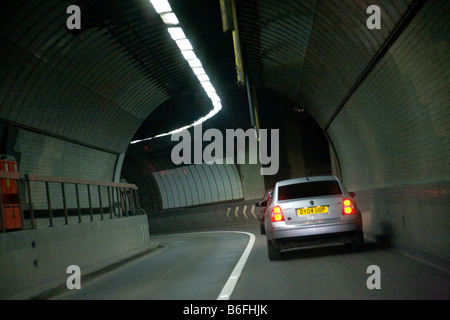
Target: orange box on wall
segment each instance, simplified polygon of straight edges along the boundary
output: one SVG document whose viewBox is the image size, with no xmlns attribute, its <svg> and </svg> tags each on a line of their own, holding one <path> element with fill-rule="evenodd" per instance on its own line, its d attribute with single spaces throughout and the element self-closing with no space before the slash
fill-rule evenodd
<svg viewBox="0 0 450 320">
<path fill-rule="evenodd" d="M 18 229 L 22 228 L 21 216 L 19 199 L 18 192 L 18 181 L 11 179 L 0 179 L 2 202 L 5 225 L 5 230 Z M 0 160 L 0 171 L 13 172 L 18 172 L 18 166 L 16 161 L 4 160 Z M 2 228 L 2 221 L 0 218 L 0 228 Z"/>
</svg>

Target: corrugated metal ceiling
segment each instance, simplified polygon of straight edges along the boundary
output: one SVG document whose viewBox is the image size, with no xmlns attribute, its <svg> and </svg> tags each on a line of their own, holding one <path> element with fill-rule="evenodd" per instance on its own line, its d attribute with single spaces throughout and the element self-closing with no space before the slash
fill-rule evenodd
<svg viewBox="0 0 450 320">
<path fill-rule="evenodd" d="M 248 70 L 257 85 L 273 89 L 304 107 L 323 128 L 337 107 L 386 40 L 413 0 L 390 0 L 367 1 L 363 0 L 312 0 L 302 1 L 252 0 L 238 2 L 239 18 L 242 44 L 247 55 Z M 369 15 L 365 12 L 370 5 L 377 5 L 381 8 L 382 26 L 381 30 L 369 30 L 365 24 Z"/>
<path fill-rule="evenodd" d="M 194 92 L 199 89 L 198 82 L 167 32 L 161 20 L 147 1 L 132 0 L 128 1 L 107 0 L 87 1 L 15 1 L 2 1 L 0 16 L 1 57 L 0 116 L 8 121 L 114 151 L 123 152 L 142 121 L 156 108 L 170 97 Z M 71 31 L 65 27 L 68 16 L 66 9 L 71 3 L 81 7 L 82 29 Z"/>
<path fill-rule="evenodd" d="M 2 2 L 0 14 L 0 76 L 0 117 L 5 120 L 117 152 L 123 152 L 141 124 L 154 110 L 171 97 L 186 97 L 186 104 L 192 104 L 193 96 L 201 88 L 167 32 L 165 26 L 146 0 L 131 0 L 27 1 L 10 0 Z M 237 0 L 242 45 L 245 55 L 246 68 L 256 85 L 274 90 L 303 107 L 324 127 L 357 80 L 389 36 L 414 0 L 289 0 Z M 171 0 L 171 4 L 179 17 L 189 38 L 193 39 L 203 64 L 219 82 L 217 88 L 225 102 L 235 86 L 234 69 L 230 37 L 222 34 L 218 2 Z M 67 19 L 66 8 L 72 4 L 79 5 L 82 11 L 82 31 L 69 31 L 64 27 Z M 377 4 L 382 10 L 382 30 L 368 30 L 366 26 L 367 6 Z M 191 108 L 187 105 L 185 114 L 177 114 L 177 122 L 184 116 L 194 118 L 197 112 L 201 117 L 208 112 L 197 105 Z M 224 105 L 225 112 L 234 108 L 230 105 Z"/>
</svg>

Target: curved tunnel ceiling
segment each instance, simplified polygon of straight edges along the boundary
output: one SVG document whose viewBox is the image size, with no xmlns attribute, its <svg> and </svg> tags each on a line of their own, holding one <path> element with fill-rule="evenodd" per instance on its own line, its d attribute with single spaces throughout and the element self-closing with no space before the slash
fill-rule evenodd
<svg viewBox="0 0 450 320">
<path fill-rule="evenodd" d="M 201 88 L 167 32 L 161 20 L 147 1 L 77 1 L 82 13 L 82 30 L 69 31 L 65 26 L 67 17 L 66 10 L 73 1 L 3 1 L 0 17 L 2 74 L 1 89 L 1 117 L 9 122 L 115 152 L 125 152 L 129 142 L 143 120 L 156 108 L 171 97 L 195 94 Z"/>
<path fill-rule="evenodd" d="M 335 111 L 392 32 L 413 1 L 409 0 L 395 1 L 324 1 L 317 0 L 299 1 L 252 0 L 254 1 L 239 1 L 239 20 L 242 41 L 247 54 L 248 68 L 254 82 L 258 85 L 271 88 L 304 107 L 323 128 L 331 118 Z M 368 7 L 375 4 L 382 8 L 383 27 L 379 30 L 369 30 L 366 25 Z"/>
<path fill-rule="evenodd" d="M 119 153 L 124 151 L 146 118 L 152 135 L 159 130 L 158 122 L 152 120 L 151 114 L 159 105 L 168 111 L 165 126 L 174 128 L 188 124 L 208 112 L 210 108 L 202 102 L 200 85 L 169 35 L 162 21 L 147 1 L 134 0 L 125 2 L 116 0 L 76 1 L 82 12 L 82 30 L 69 31 L 65 28 L 67 7 L 75 3 L 54 0 L 50 1 L 5 1 L 0 15 L 2 73 L 3 77 L 0 90 L 2 107 L 0 117 L 12 123 L 36 129 L 79 142 Z M 322 1 L 318 0 L 298 1 L 251 0 L 237 2 L 238 17 L 247 71 L 256 86 L 272 89 L 305 108 L 322 127 L 326 127 L 333 115 L 412 4 L 413 0 L 390 1 L 384 0 L 375 1 L 382 8 L 383 28 L 375 33 L 366 27 L 368 1 Z M 232 45 L 230 36 L 221 32 L 219 1 L 206 2 L 199 0 L 171 0 L 171 4 L 188 36 L 199 51 L 199 55 L 212 78 L 216 78 L 222 97 L 243 93 L 235 84 Z M 237 103 L 228 103 L 224 97 L 224 108 L 235 114 L 244 114 L 248 111 Z M 141 128 L 140 132 L 143 136 L 147 130 Z M 170 104 L 170 97 L 177 98 Z"/>
</svg>

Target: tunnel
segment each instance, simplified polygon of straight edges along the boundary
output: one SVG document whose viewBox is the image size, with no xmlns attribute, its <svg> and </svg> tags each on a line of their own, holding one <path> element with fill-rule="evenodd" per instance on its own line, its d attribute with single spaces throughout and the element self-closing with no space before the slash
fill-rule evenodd
<svg viewBox="0 0 450 320">
<path fill-rule="evenodd" d="M 0 4 L 0 136 L 2 207 L 0 242 L 0 263 L 4 274 L 0 279 L 0 299 L 41 298 L 61 287 L 65 288 L 70 264 L 80 266 L 83 275 L 156 251 L 165 252 L 186 240 L 163 240 L 170 234 L 234 230 L 236 234 L 221 234 L 231 238 L 254 232 L 260 242 L 255 205 L 277 181 L 299 177 L 334 176 L 341 180 L 348 190 L 354 192 L 362 216 L 364 236 L 370 248 L 360 254 L 397 254 L 435 270 L 440 289 L 430 289 L 425 298 L 449 299 L 450 244 L 450 93 L 449 2 L 444 0 L 294 0 L 232 0 L 228 1 L 180 0 L 159 1 L 80 0 L 6 1 Z M 227 245 L 220 246 L 218 260 L 227 257 Z M 291 253 L 289 264 L 306 260 Z M 241 282 L 253 286 L 243 270 Z M 181 48 L 182 40 L 190 40 L 188 49 Z M 243 135 L 243 149 L 234 135 Z M 320 258 L 337 258 L 325 252 Z M 236 299 L 245 299 L 247 295 L 236 293 Z M 383 298 L 402 298 L 392 293 Z M 207 232 L 208 240 L 218 240 Z"/>
</svg>

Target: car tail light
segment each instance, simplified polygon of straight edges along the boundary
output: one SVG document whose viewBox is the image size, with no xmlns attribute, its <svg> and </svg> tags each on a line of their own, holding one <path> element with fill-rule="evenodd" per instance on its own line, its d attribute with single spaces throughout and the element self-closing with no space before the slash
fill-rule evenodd
<svg viewBox="0 0 450 320">
<path fill-rule="evenodd" d="M 346 215 L 354 214 L 356 211 L 354 206 L 351 200 L 346 198 L 344 198 L 343 201 L 343 214 Z"/>
<path fill-rule="evenodd" d="M 284 221 L 284 218 L 283 213 L 281 209 L 281 207 L 277 206 L 272 209 L 271 217 L 271 221 L 273 222 L 277 222 Z"/>
</svg>

